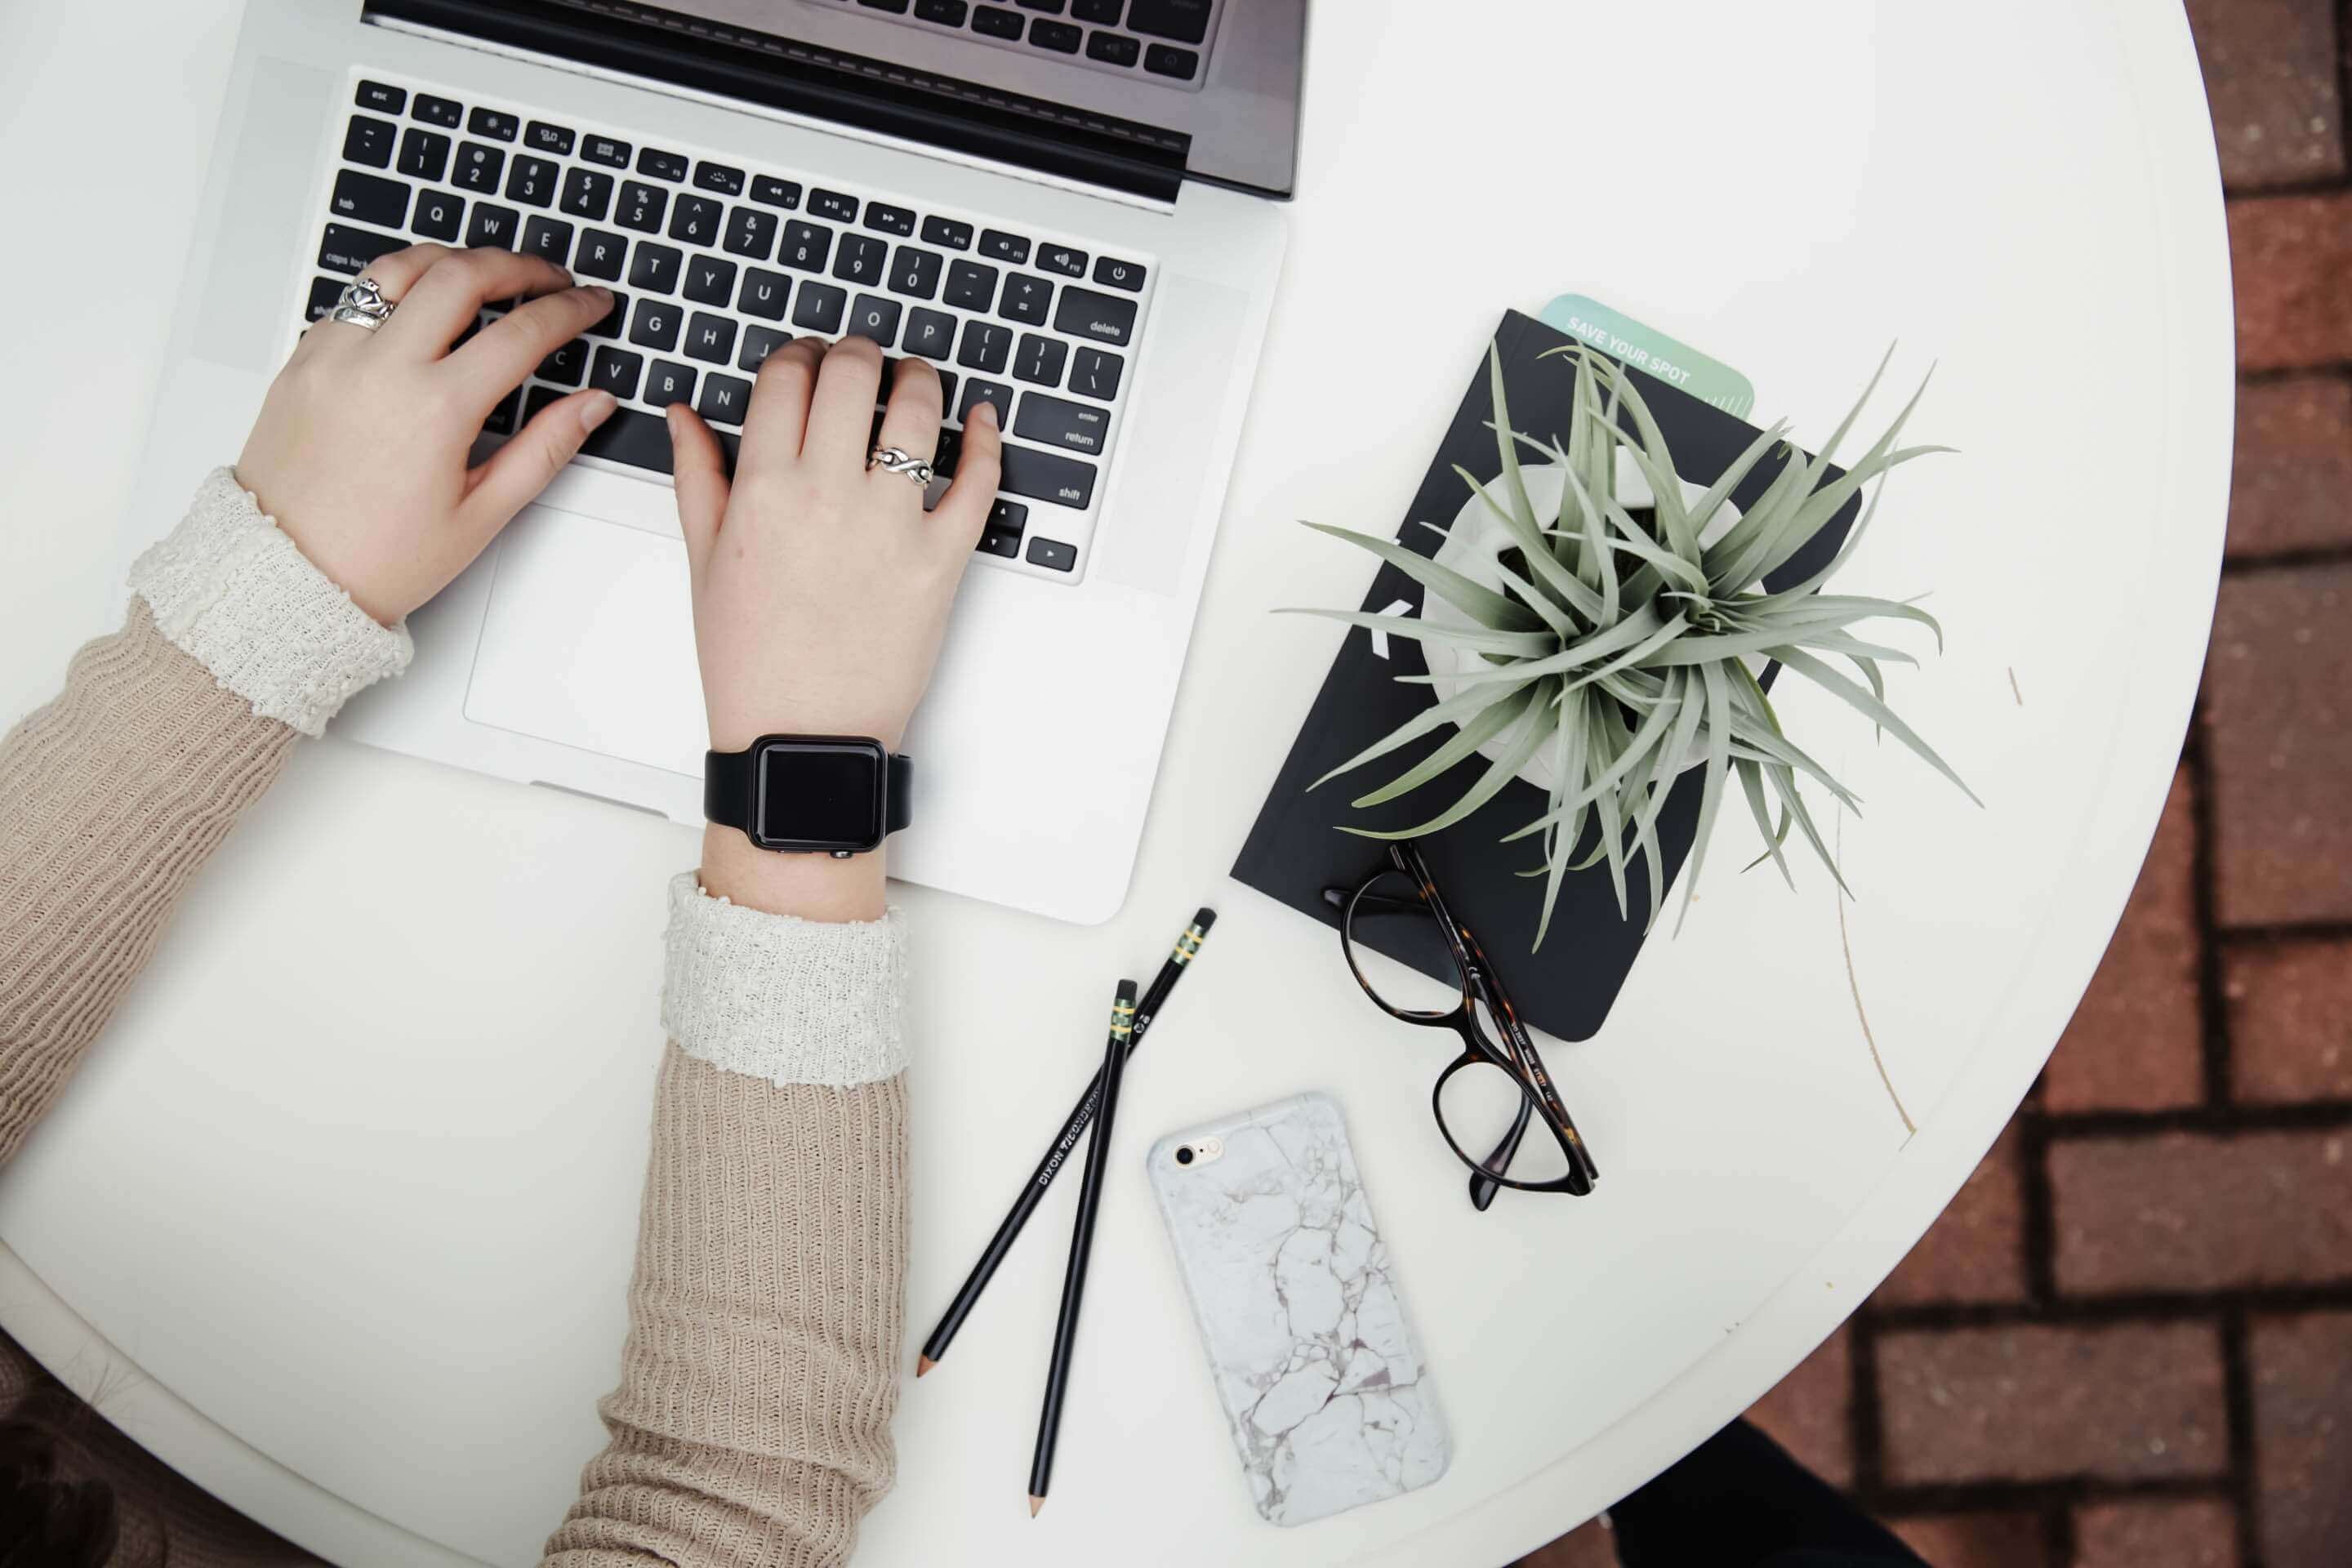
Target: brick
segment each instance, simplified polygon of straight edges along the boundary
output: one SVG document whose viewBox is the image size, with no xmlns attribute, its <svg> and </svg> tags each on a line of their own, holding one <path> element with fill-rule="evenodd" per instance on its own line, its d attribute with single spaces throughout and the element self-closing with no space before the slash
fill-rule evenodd
<svg viewBox="0 0 2352 1568">
<path fill-rule="evenodd" d="M 2021 1162 L 2016 1131 L 2005 1131 L 1931 1228 L 1879 1288 L 1873 1300 L 1880 1303 L 2018 1301 L 2026 1298 Z"/>
<path fill-rule="evenodd" d="M 2217 1500 L 2136 1500 L 2084 1505 L 2074 1515 L 2076 1551 L 2072 1568 L 2239 1568 L 2235 1516 L 2229 1505 Z"/>
<path fill-rule="evenodd" d="M 2332 1311 L 2255 1322 L 2250 1337 L 2258 1485 L 2257 1524 L 2263 1557 L 2272 1568 L 2352 1563 L 2352 1313 Z"/>
<path fill-rule="evenodd" d="M 2177 768 L 2156 833 L 2114 937 L 2048 1065 L 2042 1083 L 2043 1106 L 2052 1111 L 2170 1109 L 2193 1104 L 2202 1098 L 2202 1024 L 2200 983 L 2200 942 L 2194 893 L 2196 834 L 2191 784 L 2186 770 Z"/>
<path fill-rule="evenodd" d="M 2034 1325 L 1891 1332 L 1875 1344 L 1886 1471 L 1895 1484 L 1941 1484 L 2007 1479 L 2032 1480 L 2082 1475 L 2127 1479 L 2219 1475 L 2228 1460 L 2222 1364 L 2217 1333 L 2202 1323 L 2135 1323 L 2085 1329 Z"/>
<path fill-rule="evenodd" d="M 1595 1519 L 1519 1560 L 1512 1568 L 1619 1568 L 1612 1533 Z"/>
<path fill-rule="evenodd" d="M 2352 920 L 2352 791 L 2344 786 L 2352 774 L 2352 563 L 2234 574 L 2223 580 L 2200 708 L 2210 767 L 2217 912 L 2222 923 L 2234 926 Z"/>
<path fill-rule="evenodd" d="M 2014 1511 L 1988 1511 L 1911 1517 L 1889 1521 L 1889 1528 L 1934 1568 L 2065 1568 L 2048 1553 L 2046 1532 L 2038 1514 Z"/>
<path fill-rule="evenodd" d="M 2188 8 L 2205 81 L 2224 184 L 2233 188 L 2320 179 L 2344 173 L 2345 158 L 2335 68 L 2336 38 L 2330 0 L 2190 0 Z"/>
<path fill-rule="evenodd" d="M 2238 365 L 2242 370 L 2306 369 L 2352 359 L 2352 289 L 2345 287 L 2352 272 L 2352 193 L 2230 199 L 2227 205 L 2236 309 Z"/>
<path fill-rule="evenodd" d="M 2056 1280 L 2062 1293 L 2079 1294 L 2210 1290 L 2232 1287 L 2328 1281 L 2352 1276 L 2352 1132 L 2326 1129 L 2219 1134 L 2179 1132 L 2126 1138 L 2066 1139 L 2053 1142 L 2048 1154 L 2054 1213 Z"/>
<path fill-rule="evenodd" d="M 2289 552 L 2352 544 L 2352 382 L 2332 375 L 2242 385 L 2238 391 L 2234 462 L 2226 551 L 2232 560 L 2256 559 Z"/>
<path fill-rule="evenodd" d="M 1841 1489 L 1851 1484 L 1853 1473 L 1850 1420 L 1852 1381 L 1849 1330 L 1842 1327 L 1746 1413 L 1748 1419 L 1822 1479 Z"/>
<path fill-rule="evenodd" d="M 2229 1009 L 2232 1092 L 2241 1100 L 2272 1102 L 2352 1099 L 2352 940 L 2310 938 L 2233 948 L 2225 952 L 2223 985 Z"/>
</svg>

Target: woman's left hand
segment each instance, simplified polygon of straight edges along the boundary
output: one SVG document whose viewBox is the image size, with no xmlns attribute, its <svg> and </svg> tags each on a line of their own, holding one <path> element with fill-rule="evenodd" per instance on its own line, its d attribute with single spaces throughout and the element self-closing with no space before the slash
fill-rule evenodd
<svg viewBox="0 0 2352 1568">
<path fill-rule="evenodd" d="M 488 415 L 549 355 L 607 313 L 613 298 L 604 288 L 574 288 L 564 270 L 543 259 L 495 249 L 454 250 L 424 244 L 382 258 L 367 270 L 396 310 L 376 331 L 322 319 L 310 330 L 273 384 L 236 469 L 239 479 L 309 560 L 380 623 L 394 624 L 445 588 L 555 476 L 616 405 L 609 393 L 579 391 L 544 408 L 485 463 L 468 468 L 469 450 Z M 489 302 L 520 298 L 526 301 L 453 352 L 452 345 Z"/>
</svg>

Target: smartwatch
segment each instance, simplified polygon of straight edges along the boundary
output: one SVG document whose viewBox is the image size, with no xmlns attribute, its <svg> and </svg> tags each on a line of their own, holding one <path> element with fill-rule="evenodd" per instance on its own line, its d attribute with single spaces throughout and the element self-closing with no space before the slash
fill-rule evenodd
<svg viewBox="0 0 2352 1568">
<path fill-rule="evenodd" d="M 705 811 L 709 822 L 740 829 L 757 847 L 778 852 L 825 853 L 842 858 L 878 848 L 887 836 L 907 826 L 910 819 L 910 763 L 907 758 L 890 754 L 878 741 L 861 737 L 767 735 L 740 752 L 706 752 Z"/>
</svg>

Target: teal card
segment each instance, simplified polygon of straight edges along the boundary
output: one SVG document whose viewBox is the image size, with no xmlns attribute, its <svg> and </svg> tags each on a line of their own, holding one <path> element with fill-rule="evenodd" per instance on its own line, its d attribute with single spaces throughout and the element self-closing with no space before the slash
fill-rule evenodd
<svg viewBox="0 0 2352 1568">
<path fill-rule="evenodd" d="M 1618 311 L 1580 294 L 1556 296 L 1542 310 L 1540 319 L 1554 329 L 1577 338 L 1727 413 L 1744 419 L 1751 412 L 1756 398 L 1751 382 L 1743 374 L 1664 333 L 1638 323 Z"/>
</svg>

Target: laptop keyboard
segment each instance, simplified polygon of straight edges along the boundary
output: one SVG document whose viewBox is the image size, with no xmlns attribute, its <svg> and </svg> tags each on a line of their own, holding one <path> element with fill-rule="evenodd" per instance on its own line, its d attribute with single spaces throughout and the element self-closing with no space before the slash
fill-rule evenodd
<svg viewBox="0 0 2352 1568">
<path fill-rule="evenodd" d="M 904 22 L 960 32 L 976 40 L 1155 83 L 1197 90 L 1204 80 L 1203 63 L 1221 6 L 1220 0 L 1011 0 L 998 5 L 982 0 L 831 0 L 834 6 L 847 5 Z"/>
<path fill-rule="evenodd" d="M 383 254 L 422 241 L 529 250 L 614 289 L 614 311 L 541 363 L 530 382 L 493 413 L 486 429 L 505 436 L 547 404 L 586 384 L 611 391 L 621 405 L 583 448 L 586 458 L 667 475 L 672 458 L 662 411 L 672 402 L 690 402 L 734 456 L 755 373 L 769 353 L 798 333 L 872 337 L 890 360 L 916 354 L 934 362 L 947 396 L 932 503 L 956 468 L 964 416 L 982 399 L 995 404 L 1004 433 L 1002 486 L 977 553 L 1005 568 L 1066 584 L 1081 578 L 1099 510 L 1104 470 L 1129 394 L 1154 267 L 1148 258 L 1104 254 L 1085 242 L 853 188 L 811 173 L 749 166 L 501 104 L 460 100 L 375 78 L 355 79 L 308 296 L 307 321 L 324 316 L 346 282 Z"/>
</svg>

